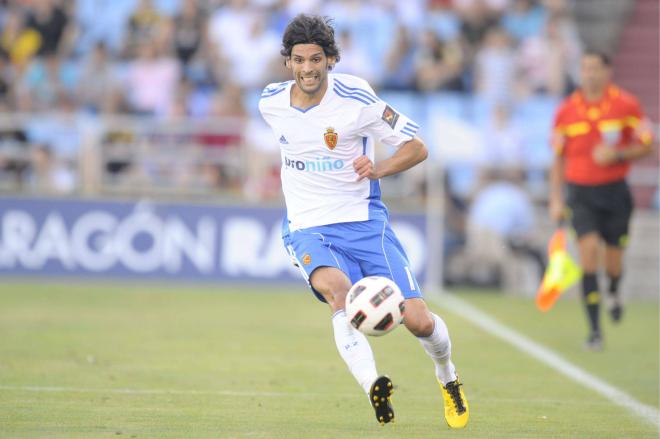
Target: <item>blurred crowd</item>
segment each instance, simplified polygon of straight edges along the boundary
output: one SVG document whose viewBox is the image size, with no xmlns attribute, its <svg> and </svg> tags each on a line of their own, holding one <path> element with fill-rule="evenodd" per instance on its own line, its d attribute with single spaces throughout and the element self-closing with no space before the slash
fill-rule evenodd
<svg viewBox="0 0 660 439">
<path fill-rule="evenodd" d="M 274 81 L 288 79 L 279 51 L 282 33 L 289 20 L 299 12 L 316 13 L 334 18 L 342 59 L 336 71 L 359 75 L 369 80 L 375 88 L 425 92 L 446 90 L 473 93 L 502 103 L 536 93 L 563 95 L 574 85 L 581 45 L 566 0 L 294 0 L 0 0 L 0 109 L 4 111 L 37 112 L 71 107 L 91 114 L 116 113 L 163 116 L 216 117 L 245 115 L 244 93 Z"/>
<path fill-rule="evenodd" d="M 148 188 L 160 190 L 169 186 L 177 189 L 242 193 L 243 199 L 264 200 L 279 197 L 279 153 L 256 110 L 260 91 L 267 83 L 291 79 L 280 54 L 281 36 L 288 22 L 300 12 L 332 16 L 342 56 L 335 71 L 363 76 L 393 106 L 418 121 L 433 153 L 441 155 L 446 165 L 447 227 L 448 276 L 467 277 L 492 283 L 503 276 L 497 265 L 517 254 L 532 254 L 541 271 L 544 265 L 529 237 L 535 225 L 533 183 L 543 182 L 550 152 L 547 144 L 551 117 L 557 102 L 575 87 L 582 48 L 571 10 L 572 0 L 0 0 L 0 189 L 7 176 L 36 193 L 79 193 L 81 187 L 121 188 L 142 197 Z M 424 193 L 424 173 L 406 175 L 408 185 L 394 179 L 386 192 L 415 197 Z M 490 240 L 499 251 L 493 260 L 474 262 L 483 251 L 470 251 Z M 21 124 L 3 124 L 3 115 L 28 114 Z M 470 274 L 466 267 L 494 267 L 494 271 Z M 119 116 L 124 118 L 99 130 L 100 122 Z M 95 148 L 82 147 L 91 138 Z M 199 121 L 207 123 L 198 129 L 192 127 Z"/>
</svg>

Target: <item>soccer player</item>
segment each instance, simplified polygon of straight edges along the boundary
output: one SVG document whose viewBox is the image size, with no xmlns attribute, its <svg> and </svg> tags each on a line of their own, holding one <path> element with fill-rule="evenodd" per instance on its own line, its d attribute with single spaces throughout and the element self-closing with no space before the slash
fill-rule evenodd
<svg viewBox="0 0 660 439">
<path fill-rule="evenodd" d="M 625 179 L 630 169 L 630 162 L 651 153 L 653 140 L 649 121 L 645 117 L 636 98 L 610 82 L 610 61 L 606 55 L 595 52 L 586 52 L 581 61 L 581 87 L 564 101 L 556 113 L 552 143 L 555 151 L 555 158 L 551 168 L 549 207 L 551 218 L 557 222 L 563 219 L 568 205 L 572 224 L 577 234 L 580 264 L 583 270 L 582 287 L 583 299 L 590 329 L 586 347 L 592 350 L 602 350 L 602 336 L 599 320 L 599 307 L 601 296 L 597 278 L 601 240 L 605 243 L 605 270 L 609 280 L 609 313 L 615 323 L 621 321 L 623 309 L 618 287 L 622 274 L 622 256 L 628 237 L 629 222 L 633 208 L 633 200 Z M 563 193 L 565 185 L 566 201 Z"/>
<path fill-rule="evenodd" d="M 417 134 L 417 124 L 379 99 L 366 81 L 355 76 L 329 73 L 340 58 L 330 20 L 322 17 L 300 14 L 291 21 L 284 32 L 282 54 L 286 65 L 294 75 L 292 81 L 267 85 L 262 93 L 259 108 L 266 122 L 270 125 L 281 148 L 282 165 L 281 176 L 287 211 L 283 226 L 283 243 L 299 267 L 316 297 L 330 306 L 336 346 L 350 371 L 367 395 L 381 424 L 394 420 L 390 397 L 394 387 L 389 377 L 378 374 L 371 348 L 365 336 L 350 325 L 344 309 L 346 295 L 353 283 L 365 276 L 378 275 L 390 278 L 400 287 L 406 299 L 404 324 L 418 339 L 435 364 L 435 370 L 444 398 L 446 420 L 450 427 L 459 428 L 466 426 L 469 414 L 467 402 L 451 359 L 451 344 L 447 328 L 442 319 L 428 310 L 402 247 L 389 225 L 388 211 L 380 199 L 379 179 L 411 168 L 427 158 L 427 149 Z M 374 146 L 377 141 L 399 148 L 391 157 L 374 164 Z"/>
</svg>

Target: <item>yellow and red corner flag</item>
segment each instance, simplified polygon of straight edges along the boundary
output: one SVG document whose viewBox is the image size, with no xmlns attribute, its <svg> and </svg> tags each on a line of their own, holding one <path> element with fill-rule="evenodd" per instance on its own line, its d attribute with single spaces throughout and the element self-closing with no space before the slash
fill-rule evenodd
<svg viewBox="0 0 660 439">
<path fill-rule="evenodd" d="M 548 247 L 548 265 L 544 274 L 541 284 L 537 290 L 536 303 L 538 309 L 545 312 L 551 309 L 556 301 L 562 293 L 574 284 L 580 279 L 582 274 L 580 268 L 567 251 L 566 234 L 566 227 L 560 227 L 555 231 L 550 239 Z"/>
</svg>

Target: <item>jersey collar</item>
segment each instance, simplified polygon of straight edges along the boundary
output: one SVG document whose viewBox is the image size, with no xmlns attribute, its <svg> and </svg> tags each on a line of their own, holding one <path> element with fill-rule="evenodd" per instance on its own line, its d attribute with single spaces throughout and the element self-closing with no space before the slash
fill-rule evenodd
<svg viewBox="0 0 660 439">
<path fill-rule="evenodd" d="M 304 109 L 295 106 L 291 104 L 291 90 L 295 83 L 295 81 L 291 81 L 291 85 L 287 91 L 288 101 L 289 99 L 289 108 L 299 113 L 306 113 L 313 109 L 318 107 L 326 102 L 329 98 L 330 93 L 334 85 L 334 75 L 328 73 L 327 87 L 323 97 L 319 103 Z"/>
</svg>

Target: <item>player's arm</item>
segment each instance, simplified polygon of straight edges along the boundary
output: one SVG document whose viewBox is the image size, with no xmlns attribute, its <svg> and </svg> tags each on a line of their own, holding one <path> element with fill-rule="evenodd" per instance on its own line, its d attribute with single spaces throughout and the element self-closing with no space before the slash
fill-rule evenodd
<svg viewBox="0 0 660 439">
<path fill-rule="evenodd" d="M 632 131 L 632 140 L 623 148 L 612 148 L 602 144 L 597 146 L 593 152 L 593 158 L 595 162 L 603 166 L 629 161 L 635 160 L 651 154 L 654 149 L 654 144 L 652 124 L 649 119 L 645 117 L 637 100 L 633 99 L 631 103 L 629 122 L 629 127 Z"/>
<path fill-rule="evenodd" d="M 593 157 L 595 162 L 602 166 L 619 163 L 627 161 L 632 161 L 648 155 L 653 151 L 654 145 L 652 141 L 648 142 L 636 141 L 636 142 L 629 144 L 624 148 L 620 149 L 615 149 L 605 144 L 601 144 L 596 147 L 593 152 Z"/>
<path fill-rule="evenodd" d="M 564 151 L 565 137 L 559 128 L 555 125 L 555 130 L 552 135 L 551 144 L 554 154 L 554 158 L 549 171 L 549 177 L 550 183 L 549 192 L 549 211 L 551 219 L 556 223 L 564 219 L 565 211 L 565 203 L 563 195 L 564 177 Z"/>
<path fill-rule="evenodd" d="M 565 212 L 565 204 L 563 194 L 563 190 L 564 180 L 563 176 L 564 170 L 564 157 L 560 154 L 556 154 L 550 168 L 550 183 L 549 210 L 551 219 L 555 222 L 559 222 L 563 219 Z"/>
<path fill-rule="evenodd" d="M 419 137 L 414 137 L 401 145 L 393 155 L 386 159 L 382 160 L 375 164 L 366 156 L 359 156 L 353 163 L 354 168 L 358 176 L 358 180 L 365 178 L 373 180 L 402 172 L 412 167 L 425 160 L 428 156 L 428 150 L 423 141 Z"/>
</svg>

